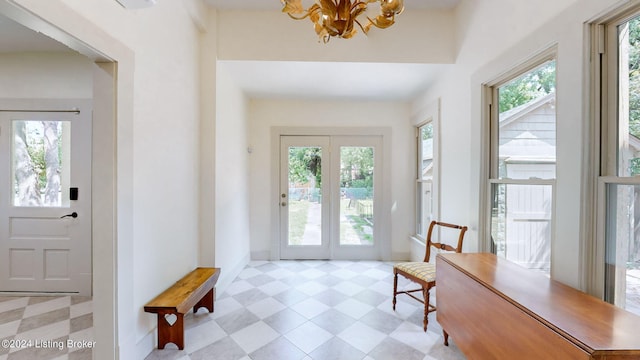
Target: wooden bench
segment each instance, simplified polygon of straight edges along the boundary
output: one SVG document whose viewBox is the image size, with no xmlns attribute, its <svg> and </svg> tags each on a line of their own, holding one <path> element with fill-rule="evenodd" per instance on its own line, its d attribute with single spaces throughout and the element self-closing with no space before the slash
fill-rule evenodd
<svg viewBox="0 0 640 360">
<path fill-rule="evenodd" d="M 200 307 L 206 307 L 210 313 L 214 311 L 215 285 L 218 279 L 220 272 L 220 268 L 196 268 L 169 288 L 149 302 L 144 307 L 145 312 L 157 314 L 158 349 L 164 349 L 167 343 L 174 343 L 180 350 L 184 350 L 184 326 L 183 319 L 184 316 L 192 307 L 195 314 Z"/>
</svg>

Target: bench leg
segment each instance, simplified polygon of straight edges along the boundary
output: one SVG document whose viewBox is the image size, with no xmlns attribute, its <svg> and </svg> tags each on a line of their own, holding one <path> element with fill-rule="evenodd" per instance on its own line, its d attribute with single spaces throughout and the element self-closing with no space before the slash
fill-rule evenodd
<svg viewBox="0 0 640 360">
<path fill-rule="evenodd" d="M 198 310 L 201 307 L 205 307 L 210 313 L 214 312 L 215 287 L 214 286 L 208 293 L 204 295 L 202 299 L 199 300 L 193 308 L 194 315 Z"/>
<path fill-rule="evenodd" d="M 158 333 L 158 349 L 164 349 L 167 343 L 174 343 L 180 350 L 184 350 L 184 331 L 183 314 L 179 313 L 157 313 Z M 170 324 L 166 316 L 170 316 L 175 314 L 176 318 L 174 323 Z"/>
</svg>

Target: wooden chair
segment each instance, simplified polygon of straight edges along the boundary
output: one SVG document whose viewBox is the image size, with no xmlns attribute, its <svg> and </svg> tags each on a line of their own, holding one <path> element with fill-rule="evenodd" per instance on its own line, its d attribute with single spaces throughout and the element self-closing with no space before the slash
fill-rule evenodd
<svg viewBox="0 0 640 360">
<path fill-rule="evenodd" d="M 424 321 L 423 319 L 424 330 L 426 333 L 428 321 L 428 314 L 437 308 L 429 303 L 429 292 L 431 288 L 436 286 L 436 271 L 435 264 L 429 262 L 431 251 L 431 247 L 441 250 L 460 253 L 462 250 L 464 236 L 467 230 L 467 226 L 454 225 L 442 222 L 432 221 L 428 230 L 426 244 L 426 253 L 423 262 L 407 262 L 397 263 L 394 267 L 394 285 L 393 308 L 395 312 L 396 306 L 396 296 L 399 294 L 405 294 L 418 301 L 424 304 Z M 456 247 L 441 242 L 433 242 L 432 237 L 434 230 L 436 226 L 460 230 Z M 420 289 L 398 291 L 397 288 L 399 274 L 411 281 L 421 285 Z M 423 295 L 423 300 L 412 293 L 421 291 Z"/>
</svg>

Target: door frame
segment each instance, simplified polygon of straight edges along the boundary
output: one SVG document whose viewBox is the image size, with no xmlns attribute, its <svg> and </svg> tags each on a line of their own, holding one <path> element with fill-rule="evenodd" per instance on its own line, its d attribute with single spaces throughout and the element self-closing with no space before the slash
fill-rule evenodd
<svg viewBox="0 0 640 360">
<path fill-rule="evenodd" d="M 92 183 L 93 195 L 92 228 L 93 250 L 93 284 L 101 284 L 93 287 L 93 308 L 104 310 L 94 313 L 95 358 L 117 358 L 120 354 L 134 354 L 135 339 L 128 330 L 135 327 L 136 311 L 132 306 L 133 279 L 129 276 L 118 277 L 118 269 L 128 270 L 133 268 L 133 236 L 132 203 L 133 185 L 130 179 L 133 168 L 132 152 L 134 61 L 134 54 L 132 50 L 59 0 L 43 2 L 24 2 L 20 0 L 0 0 L 0 13 L 30 29 L 41 33 L 67 46 L 94 61 L 93 84 L 93 144 L 92 154 L 93 174 Z M 125 331 L 118 331 L 121 326 Z"/>
<path fill-rule="evenodd" d="M 271 182 L 271 243 L 270 260 L 281 260 L 280 247 L 281 232 L 280 221 L 280 168 L 279 164 L 280 158 L 280 137 L 288 135 L 293 136 L 381 136 L 382 160 L 383 170 L 379 181 L 381 189 L 380 207 L 378 230 L 380 245 L 380 260 L 391 261 L 391 207 L 389 206 L 391 198 L 391 172 L 383 169 L 391 169 L 391 127 L 271 127 L 271 172 L 270 176 Z"/>
</svg>

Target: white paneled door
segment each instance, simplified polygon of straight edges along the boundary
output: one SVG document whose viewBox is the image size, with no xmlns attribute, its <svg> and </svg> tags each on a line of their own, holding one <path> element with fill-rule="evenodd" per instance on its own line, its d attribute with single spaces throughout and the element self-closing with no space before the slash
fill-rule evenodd
<svg viewBox="0 0 640 360">
<path fill-rule="evenodd" d="M 22 104 L 2 110 L 0 116 L 0 292 L 23 293 L 73 293 L 91 295 L 91 112 L 88 101 L 56 104 L 55 109 L 78 109 L 69 111 L 48 109 L 37 111 L 18 109 Z"/>
</svg>

